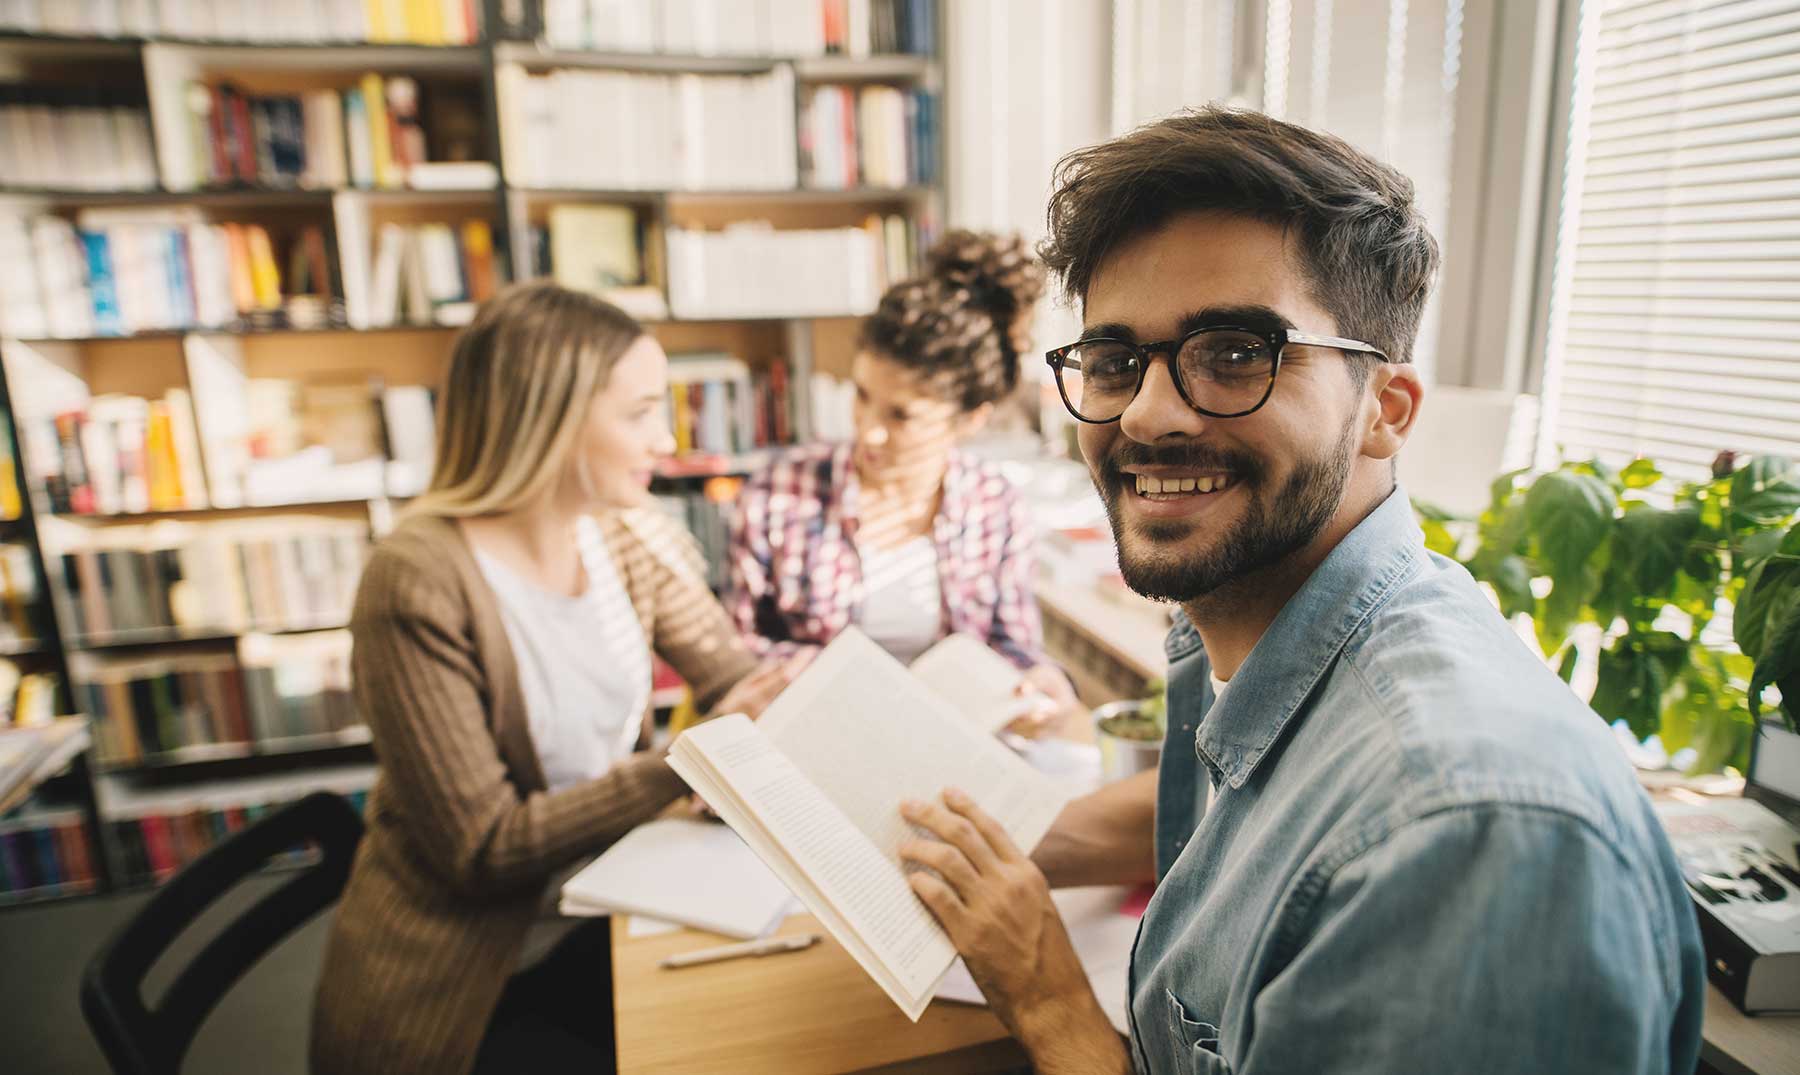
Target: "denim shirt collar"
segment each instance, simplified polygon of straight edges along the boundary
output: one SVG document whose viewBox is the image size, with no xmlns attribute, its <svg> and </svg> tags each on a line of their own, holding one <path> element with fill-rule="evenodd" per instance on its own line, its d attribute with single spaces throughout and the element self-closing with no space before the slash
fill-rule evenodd
<svg viewBox="0 0 1800 1075">
<path fill-rule="evenodd" d="M 1407 495 L 1399 487 L 1343 539 L 1282 609 L 1230 682 L 1230 688 L 1205 713 L 1195 732 L 1195 749 L 1216 775 L 1235 789 L 1243 787 L 1355 631 L 1417 567 L 1424 556 L 1422 536 Z M 1195 653 L 1201 637 L 1184 613 L 1178 612 L 1164 647 L 1172 662 Z"/>
</svg>

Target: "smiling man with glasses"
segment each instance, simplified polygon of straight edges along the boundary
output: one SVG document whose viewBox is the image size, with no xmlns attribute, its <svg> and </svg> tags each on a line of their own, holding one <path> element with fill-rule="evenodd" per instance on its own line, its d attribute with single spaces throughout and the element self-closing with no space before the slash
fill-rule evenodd
<svg viewBox="0 0 1800 1075">
<path fill-rule="evenodd" d="M 1676 861 L 1610 732 L 1522 642 L 1460 566 L 1427 552 L 1394 468 L 1425 394 L 1410 357 L 1438 255 L 1404 177 L 1337 139 L 1249 112 L 1206 109 L 1176 116 L 1066 158 L 1056 175 L 1043 254 L 1085 316 L 1082 338 L 1047 355 L 1112 523 L 1123 577 L 1138 592 L 1182 607 L 1169 638 L 1169 725 L 1161 769 L 1073 802 L 1030 858 L 960 793 L 902 810 L 926 835 L 903 848 L 914 884 L 1039 1072 L 1690 1072 L 1696 1064 L 1705 979 L 1697 931 Z M 1128 1043 L 1115 1036 L 1085 981 L 1047 887 L 1157 880 L 1131 959 Z"/>
</svg>

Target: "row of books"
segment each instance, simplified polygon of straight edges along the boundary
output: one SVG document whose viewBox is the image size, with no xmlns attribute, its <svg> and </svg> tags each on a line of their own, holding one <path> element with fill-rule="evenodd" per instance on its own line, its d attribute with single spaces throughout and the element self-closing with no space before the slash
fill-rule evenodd
<svg viewBox="0 0 1800 1075">
<path fill-rule="evenodd" d="M 109 528 L 92 533 L 83 547 L 64 544 L 54 563 L 70 596 L 72 622 L 63 628 L 70 637 L 96 641 L 181 632 L 226 633 L 253 629 L 275 631 L 338 626 L 346 623 L 368 546 L 366 523 L 309 516 Z"/>
<path fill-rule="evenodd" d="M 659 492 L 655 498 L 660 508 L 696 538 L 707 567 L 709 587 L 721 594 L 729 584 L 729 529 L 736 511 L 736 503 L 744 478 L 732 476 L 708 478 L 698 489 L 687 489 L 680 492 Z"/>
<path fill-rule="evenodd" d="M 0 216 L 0 328 L 15 336 L 65 338 L 129 335 L 143 331 L 251 327 L 318 328 L 344 320 L 324 229 L 307 225 L 286 237 L 287 270 L 280 269 L 278 240 L 261 224 L 210 224 L 192 207 L 164 209 L 86 209 L 73 222 L 57 216 Z"/>
<path fill-rule="evenodd" d="M 929 91 L 880 86 L 823 85 L 806 91 L 798 126 L 802 183 L 811 188 L 897 187 L 933 184 L 937 176 L 938 109 L 936 96 Z"/>
<path fill-rule="evenodd" d="M 50 723 L 55 718 L 59 680 L 55 673 L 44 671 L 26 673 L 18 663 L 10 659 L 0 658 L 0 727 L 39 727 Z"/>
<path fill-rule="evenodd" d="M 543 0 L 543 34 L 554 48 L 689 55 L 730 55 L 800 57 L 839 54 L 862 56 L 880 53 L 932 53 L 935 39 L 935 0 Z"/>
<path fill-rule="evenodd" d="M 150 189 L 158 184 L 149 117 L 143 95 L 96 88 L 72 88 L 0 84 L 0 186 L 92 190 Z"/>
<path fill-rule="evenodd" d="M 117 393 L 92 397 L 84 409 L 65 411 L 50 418 L 26 421 L 23 428 L 34 479 L 41 485 L 52 512 L 84 515 L 133 513 L 204 508 L 207 504 L 198 439 L 189 392 L 176 387 L 156 401 Z"/>
<path fill-rule="evenodd" d="M 435 223 L 407 226 L 388 222 L 379 229 L 370 264 L 363 317 L 371 328 L 399 324 L 463 324 L 472 318 L 476 306 L 494 294 L 506 273 L 503 255 L 496 251 L 491 227 L 485 219 L 468 219 L 456 225 Z"/>
<path fill-rule="evenodd" d="M 509 182 L 520 186 L 555 189 L 647 190 L 674 189 L 791 189 L 797 185 L 794 78 L 791 66 L 777 65 L 767 73 L 740 75 L 665 74 L 564 69 L 537 76 L 516 65 L 505 65 L 497 74 L 501 137 Z M 596 117 L 605 117 L 604 128 L 596 128 Z"/>
<path fill-rule="evenodd" d="M 31 812 L 0 820 L 0 904 L 26 898 L 81 894 L 96 891 L 98 851 L 92 846 L 82 813 L 74 808 Z"/>
<path fill-rule="evenodd" d="M 490 187 L 498 180 L 492 164 L 472 161 L 482 152 L 478 103 L 469 93 L 443 88 L 423 98 L 419 83 L 411 77 L 367 73 L 349 87 L 279 95 L 253 95 L 230 83 L 189 83 L 186 90 L 185 152 L 174 156 L 183 171 L 167 178 L 177 190 L 200 185 L 247 185 L 307 189 Z M 427 139 L 426 106 L 430 104 L 430 127 L 452 133 L 438 142 L 440 150 L 455 155 L 449 160 L 432 163 Z"/>
<path fill-rule="evenodd" d="M 350 694 L 350 634 L 345 630 L 289 636 L 248 635 L 238 640 L 236 654 L 160 653 L 152 657 L 102 658 L 83 653 L 71 654 L 70 670 L 78 705 L 93 718 L 98 760 L 107 767 L 118 768 L 239 756 L 300 745 L 366 741 L 367 736 Z"/>
<path fill-rule="evenodd" d="M 320 0 L 304 3 L 267 3 L 263 0 L 17 0 L 0 0 L 0 29 L 21 32 L 80 36 L 149 37 L 240 42 L 312 43 L 335 42 L 386 42 L 437 45 L 474 43 L 480 36 L 481 0 Z"/>
<path fill-rule="evenodd" d="M 42 592 L 30 547 L 23 543 L 0 543 L 0 648 L 15 649 L 33 644 L 46 633 L 43 618 Z"/>
<path fill-rule="evenodd" d="M 759 364 L 754 371 L 744 360 L 727 354 L 684 354 L 671 356 L 669 365 L 670 423 L 679 453 L 740 454 L 758 449 L 791 443 L 795 425 L 787 362 L 779 357 Z"/>
<path fill-rule="evenodd" d="M 920 229 L 898 214 L 885 217 L 870 216 L 861 227 L 778 230 L 758 221 L 733 224 L 720 231 L 668 230 L 669 304 L 675 316 L 690 319 L 785 316 L 857 316 L 872 311 L 889 282 L 905 278 L 916 260 Z"/>
<path fill-rule="evenodd" d="M 424 487 L 436 449 L 432 391 L 421 385 L 389 385 L 370 380 L 310 381 L 247 377 L 237 339 L 197 335 L 185 341 L 194 405 L 201 418 L 200 441 L 212 507 L 262 506 L 417 495 Z"/>
<path fill-rule="evenodd" d="M 10 409 L 0 408 L 0 521 L 11 521 L 21 517 L 23 509 L 23 499 L 16 457 L 14 453 L 13 425 Z M 0 318 L 0 328 L 4 323 L 3 318 Z"/>
<path fill-rule="evenodd" d="M 662 320 L 668 317 L 667 301 L 661 289 L 649 283 L 645 253 L 661 241 L 656 225 L 630 205 L 559 204 L 550 206 L 545 225 L 533 225 L 530 231 L 531 276 L 550 276 L 561 286 L 600 295 L 641 320 Z"/>
<path fill-rule="evenodd" d="M 348 770 L 320 770 L 301 778 L 292 778 L 258 786 L 204 785 L 177 793 L 131 796 L 145 801 L 131 802 L 119 794 L 102 794 L 102 804 L 108 837 L 119 855 L 115 877 L 123 885 L 160 884 L 221 841 L 315 789 L 333 791 L 346 797 L 359 813 L 364 809 L 373 773 Z M 315 859 L 316 848 L 297 847 L 272 862 L 276 865 L 309 863 Z"/>
</svg>

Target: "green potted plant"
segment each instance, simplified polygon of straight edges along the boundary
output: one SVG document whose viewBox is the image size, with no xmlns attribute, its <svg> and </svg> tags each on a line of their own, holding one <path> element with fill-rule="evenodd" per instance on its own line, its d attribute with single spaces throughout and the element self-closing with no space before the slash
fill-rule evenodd
<svg viewBox="0 0 1800 1075">
<path fill-rule="evenodd" d="M 1616 470 L 1598 462 L 1567 463 L 1539 476 L 1521 471 L 1500 475 L 1474 529 L 1426 505 L 1416 505 L 1430 547 L 1459 561 L 1492 590 L 1504 615 L 1529 617 L 1543 654 L 1571 681 L 1587 648 L 1598 663 L 1590 705 L 1607 720 L 1624 720 L 1640 740 L 1657 734 L 1670 755 L 1692 747 L 1695 773 L 1743 765 L 1770 686 L 1780 691 L 1780 712 L 1791 727 L 1800 711 L 1800 525 L 1800 467 L 1773 455 L 1742 459 L 1721 452 L 1707 480 L 1676 483 L 1646 458 Z M 1729 636 L 1716 620 L 1730 610 Z"/>
<path fill-rule="evenodd" d="M 1161 677 L 1148 680 L 1143 698 L 1115 702 L 1100 706 L 1093 713 L 1097 741 L 1101 751 L 1103 780 L 1111 782 L 1157 766 L 1166 729 L 1166 683 Z"/>
</svg>

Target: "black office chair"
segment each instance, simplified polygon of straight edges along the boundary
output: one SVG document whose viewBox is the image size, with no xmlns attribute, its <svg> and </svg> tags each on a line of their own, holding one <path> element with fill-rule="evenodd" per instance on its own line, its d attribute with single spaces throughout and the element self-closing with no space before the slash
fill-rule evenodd
<svg viewBox="0 0 1800 1075">
<path fill-rule="evenodd" d="M 341 896 L 364 825 L 355 810 L 341 796 L 317 791 L 220 842 L 169 880 L 134 918 L 104 945 L 87 966 L 81 989 L 83 1011 L 104 1053 L 119 1075 L 160 1075 L 176 1073 L 202 1023 L 230 987 L 271 948 Z M 264 867 L 270 859 L 310 840 L 322 856 L 223 928 L 175 978 L 154 1011 L 143 1000 L 144 976 L 173 941 L 227 890 Z"/>
</svg>

